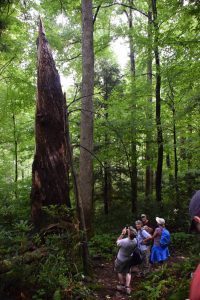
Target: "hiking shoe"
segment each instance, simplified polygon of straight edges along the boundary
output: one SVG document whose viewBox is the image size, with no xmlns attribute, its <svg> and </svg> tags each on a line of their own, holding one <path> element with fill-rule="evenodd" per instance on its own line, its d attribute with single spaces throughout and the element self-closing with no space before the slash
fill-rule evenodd
<svg viewBox="0 0 200 300">
<path fill-rule="evenodd" d="M 122 284 L 118 284 L 117 286 L 117 290 L 123 292 L 125 290 L 125 286 Z"/>
<path fill-rule="evenodd" d="M 126 287 L 125 290 L 126 294 L 129 295 L 131 294 L 131 288 L 130 287 Z"/>
</svg>

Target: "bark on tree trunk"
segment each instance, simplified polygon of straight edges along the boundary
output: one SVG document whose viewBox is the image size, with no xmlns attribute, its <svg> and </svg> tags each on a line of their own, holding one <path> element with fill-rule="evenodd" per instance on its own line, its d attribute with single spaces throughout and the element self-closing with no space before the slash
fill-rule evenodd
<svg viewBox="0 0 200 300">
<path fill-rule="evenodd" d="M 68 175 L 68 164 L 66 151 L 65 122 L 64 100 L 64 96 L 62 92 L 59 75 L 56 69 L 55 65 L 45 34 L 43 26 L 40 19 L 39 29 L 38 46 L 38 67 L 37 90 L 36 117 L 35 132 L 36 130 L 36 149 L 32 169 L 32 180 L 31 203 L 31 207 L 32 219 L 36 226 L 40 226 L 43 221 L 42 207 L 52 204 L 57 205 L 66 205 L 70 207 Z"/>
<path fill-rule="evenodd" d="M 174 159 L 174 182 L 176 202 L 177 207 L 180 207 L 179 199 L 179 195 L 178 178 L 178 166 L 177 149 L 177 141 L 176 124 L 176 112 L 174 98 L 174 89 L 169 79 L 169 83 L 170 93 L 169 98 L 171 102 L 170 106 L 172 113 L 173 131 L 173 141 Z"/>
<path fill-rule="evenodd" d="M 150 2 L 152 1 L 149 1 L 148 22 L 148 51 L 147 72 L 147 81 L 148 89 L 149 93 L 151 96 L 148 96 L 147 101 L 147 107 L 146 116 L 147 120 L 146 139 L 146 150 L 145 159 L 147 163 L 146 169 L 145 188 L 145 199 L 148 200 L 150 195 L 152 194 L 153 185 L 152 181 L 153 177 L 153 173 L 150 162 L 152 159 L 151 143 L 152 139 L 152 131 L 150 125 L 152 121 L 152 10 Z"/>
<path fill-rule="evenodd" d="M 104 163 L 104 184 L 103 188 L 104 204 L 104 213 L 107 215 L 109 211 L 109 207 L 111 202 L 111 192 L 112 188 L 111 177 L 110 167 L 108 159 L 106 159 Z M 105 102 L 104 107 L 105 111 L 105 115 L 106 123 L 108 122 L 108 116 L 109 118 L 108 111 L 108 99 L 109 95 L 108 86 L 108 78 L 106 78 L 104 79 L 105 85 L 105 94 L 104 98 Z M 109 146 L 109 137 L 107 131 L 105 134 L 105 148 L 106 150 Z"/>
<path fill-rule="evenodd" d="M 94 64 L 93 41 L 93 25 L 92 4 L 92 0 L 82 0 L 82 95 L 81 118 L 81 124 L 80 143 L 82 147 L 80 149 L 80 171 L 79 175 L 80 193 L 81 198 L 83 202 L 83 207 L 87 229 L 90 229 L 91 225 L 93 208 L 93 164 L 92 157 L 91 153 L 93 152 L 93 101 L 94 79 Z"/>
<path fill-rule="evenodd" d="M 14 112 L 12 116 L 13 122 L 13 131 L 14 145 L 14 149 L 15 171 L 15 180 L 14 178 L 15 185 L 14 189 L 15 193 L 15 198 L 17 201 L 18 195 L 18 144 L 16 130 L 16 118 Z"/>
<path fill-rule="evenodd" d="M 186 183 L 187 181 L 187 191 L 189 196 L 191 196 L 191 195 L 193 191 L 193 182 L 194 180 L 191 169 L 192 169 L 192 154 L 189 148 L 188 150 L 187 148 L 186 153 L 187 167 L 188 169 Z M 187 128 L 188 130 L 189 136 L 192 136 L 192 131 L 191 120 L 190 123 L 187 124 Z"/>
<path fill-rule="evenodd" d="M 136 144 L 137 136 L 136 131 L 135 112 L 136 107 L 135 84 L 135 74 L 136 70 L 135 65 L 135 55 L 133 41 L 131 30 L 133 29 L 133 22 L 132 9 L 130 8 L 128 13 L 126 13 L 128 18 L 129 30 L 129 37 L 130 57 L 131 70 L 132 80 L 132 95 L 133 99 L 132 108 L 132 118 L 131 123 L 132 121 L 131 128 L 131 164 L 130 168 L 131 172 L 130 171 L 131 189 L 131 199 L 132 211 L 134 214 L 137 210 L 137 190 L 138 186 L 137 177 L 137 151 Z M 133 6 L 133 0 L 129 0 L 129 4 Z"/>
<path fill-rule="evenodd" d="M 160 63 L 160 59 L 158 46 L 159 38 L 159 30 L 157 16 L 157 9 L 156 0 L 152 0 L 153 23 L 154 25 L 154 50 L 156 66 L 156 116 L 157 134 L 157 138 L 158 152 L 157 161 L 156 182 L 156 200 L 159 202 L 163 201 L 162 200 L 162 178 L 163 158 L 163 138 L 161 120 L 161 98 L 160 94 L 161 88 L 161 84 Z"/>
<path fill-rule="evenodd" d="M 176 200 L 177 207 L 180 207 L 179 199 L 179 195 L 178 178 L 178 166 L 177 149 L 177 141 L 176 126 L 175 111 L 175 107 L 173 107 L 173 134 L 174 150 L 174 172 L 175 184 Z"/>
<path fill-rule="evenodd" d="M 81 234 L 82 254 L 83 269 L 85 274 L 89 274 L 90 272 L 89 256 L 88 243 L 87 233 L 84 214 L 83 207 L 82 198 L 81 200 L 79 189 L 78 182 L 74 166 L 73 159 L 73 154 L 71 146 L 70 137 L 69 126 L 68 113 L 67 104 L 66 107 L 66 135 L 67 151 L 69 155 L 69 166 L 70 164 L 72 178 L 74 193 L 76 204 L 77 211 L 79 219 L 80 225 Z"/>
<path fill-rule="evenodd" d="M 104 212 L 106 215 L 108 214 L 111 201 L 112 184 L 111 177 L 110 167 L 108 163 L 106 162 L 105 161 L 104 172 Z"/>
</svg>

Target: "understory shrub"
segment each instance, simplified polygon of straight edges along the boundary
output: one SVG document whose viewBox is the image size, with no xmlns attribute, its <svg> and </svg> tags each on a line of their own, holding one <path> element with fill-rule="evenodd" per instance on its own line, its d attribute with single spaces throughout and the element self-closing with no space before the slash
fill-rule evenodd
<svg viewBox="0 0 200 300">
<path fill-rule="evenodd" d="M 163 265 L 161 269 L 157 271 L 152 271 L 152 273 L 148 276 L 146 280 L 142 281 L 134 295 L 132 299 L 149 300 L 180 300 L 187 299 L 189 294 L 189 288 L 191 280 L 191 273 L 195 270 L 196 266 L 199 261 L 199 257 L 186 258 L 185 260 L 176 263 L 167 265 Z"/>
<path fill-rule="evenodd" d="M 3 210 L 0 211 L 2 226 L 0 222 L 0 257 L 2 262 L 0 270 L 0 299 L 6 299 L 6 297 L 14 299 L 21 299 L 20 297 L 36 300 L 46 300 L 79 299 L 89 299 L 90 289 L 85 285 L 82 267 L 80 241 L 80 234 L 78 230 L 77 220 L 74 216 L 73 211 L 65 208 L 52 206 L 45 210 L 53 224 L 49 224 L 39 232 L 34 233 L 32 223 L 22 219 L 17 221 L 17 217 L 12 210 L 12 221 L 6 226 L 5 221 L 5 214 Z M 36 258 L 29 261 L 28 254 L 36 253 Z"/>
</svg>

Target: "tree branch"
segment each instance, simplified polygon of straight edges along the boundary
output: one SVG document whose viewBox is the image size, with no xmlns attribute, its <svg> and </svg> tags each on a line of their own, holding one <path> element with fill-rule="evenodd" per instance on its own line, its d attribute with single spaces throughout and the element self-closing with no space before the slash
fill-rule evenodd
<svg viewBox="0 0 200 300">
<path fill-rule="evenodd" d="M 0 74 L 4 71 L 7 66 L 12 62 L 15 57 L 16 56 L 13 57 L 3 65 L 0 69 Z"/>
<path fill-rule="evenodd" d="M 81 147 L 82 148 L 92 155 L 100 164 L 103 168 L 105 168 L 103 164 L 97 156 L 92 152 L 83 146 L 79 144 L 76 144 L 72 146 L 75 147 Z"/>
<path fill-rule="evenodd" d="M 73 98 L 75 99 L 71 102 L 69 104 L 67 107 L 68 109 L 70 105 L 71 107 L 71 103 L 72 104 L 82 99 L 82 98 L 86 98 L 87 97 L 102 94 L 100 92 L 98 93 L 96 93 L 84 96 L 77 98 Z"/>
<path fill-rule="evenodd" d="M 148 18 L 148 14 L 147 14 L 144 12 L 138 9 L 134 6 L 129 5 L 127 4 L 116 2 L 102 6 L 100 7 L 103 8 L 107 8 L 115 5 L 119 5 L 124 7 L 129 8 L 136 11 L 140 13 L 146 17 Z M 93 7 L 94 9 L 98 7 Z"/>
<path fill-rule="evenodd" d="M 97 6 L 96 11 L 93 18 L 93 25 L 95 23 L 97 16 L 101 6 L 101 4 Z"/>
</svg>

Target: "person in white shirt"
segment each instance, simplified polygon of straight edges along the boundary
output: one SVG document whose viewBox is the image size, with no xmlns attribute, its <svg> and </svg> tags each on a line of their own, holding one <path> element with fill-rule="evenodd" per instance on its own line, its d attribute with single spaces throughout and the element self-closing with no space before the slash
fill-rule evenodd
<svg viewBox="0 0 200 300">
<path fill-rule="evenodd" d="M 150 246 L 149 241 L 147 241 L 145 240 L 151 238 L 151 235 L 143 228 L 143 224 L 141 220 L 137 220 L 135 223 L 135 224 L 137 231 L 137 240 L 138 246 L 142 253 L 143 257 L 143 261 L 141 265 L 140 266 L 140 270 L 141 270 L 138 276 L 146 276 L 146 274 L 150 272 Z"/>
</svg>

